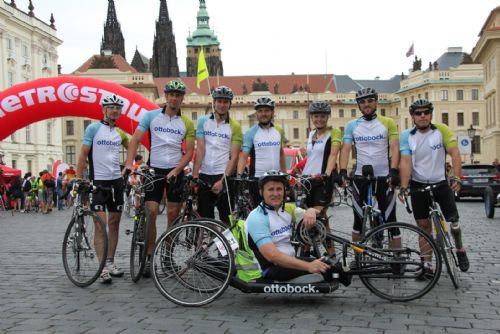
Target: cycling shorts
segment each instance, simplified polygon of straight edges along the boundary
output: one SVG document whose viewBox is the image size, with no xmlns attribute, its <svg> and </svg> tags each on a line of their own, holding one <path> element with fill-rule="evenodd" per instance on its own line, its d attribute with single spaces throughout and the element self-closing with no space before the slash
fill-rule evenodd
<svg viewBox="0 0 500 334">
<path fill-rule="evenodd" d="M 94 180 L 93 183 L 96 186 L 113 189 L 108 191 L 99 191 L 92 194 L 92 198 L 91 207 L 92 211 L 101 212 L 105 212 L 106 210 L 109 212 L 122 212 L 124 201 L 123 193 L 124 191 L 124 185 L 123 178 L 119 178 L 114 180 Z"/>
<path fill-rule="evenodd" d="M 166 189 L 166 195 L 168 202 L 177 203 L 182 203 L 182 196 L 184 181 L 184 176 L 182 172 L 176 177 L 175 183 L 171 184 L 166 182 L 166 175 L 171 172 L 174 168 L 166 169 L 158 168 L 154 168 L 155 174 L 153 178 L 155 181 L 152 187 L 147 187 L 145 194 L 145 201 L 152 201 L 160 203 Z"/>
</svg>

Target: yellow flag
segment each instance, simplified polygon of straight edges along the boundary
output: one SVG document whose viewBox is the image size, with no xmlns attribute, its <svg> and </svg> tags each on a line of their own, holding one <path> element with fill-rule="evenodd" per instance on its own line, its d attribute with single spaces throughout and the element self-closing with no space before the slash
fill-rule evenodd
<svg viewBox="0 0 500 334">
<path fill-rule="evenodd" d="M 203 51 L 203 48 L 201 48 L 201 51 L 199 55 L 198 64 L 197 83 L 197 88 L 200 88 L 200 84 L 203 80 L 207 79 L 209 75 Z"/>
</svg>

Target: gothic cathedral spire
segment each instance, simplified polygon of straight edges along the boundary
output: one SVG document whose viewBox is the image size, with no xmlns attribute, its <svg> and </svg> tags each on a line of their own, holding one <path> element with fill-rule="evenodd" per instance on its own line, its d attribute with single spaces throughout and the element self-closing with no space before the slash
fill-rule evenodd
<svg viewBox="0 0 500 334">
<path fill-rule="evenodd" d="M 175 38 L 173 32 L 171 20 L 169 18 L 166 0 L 160 0 L 159 18 L 156 22 L 156 29 L 153 46 L 153 56 L 151 60 L 151 71 L 154 77 L 179 77 L 179 69 L 177 59 Z"/>
<path fill-rule="evenodd" d="M 101 45 L 101 54 L 104 50 L 108 50 L 112 52 L 112 54 L 120 55 L 125 58 L 125 44 L 121 29 L 120 23 L 118 21 L 114 4 L 114 0 L 108 0 L 108 10 L 106 22 L 104 26 L 104 32 Z"/>
</svg>

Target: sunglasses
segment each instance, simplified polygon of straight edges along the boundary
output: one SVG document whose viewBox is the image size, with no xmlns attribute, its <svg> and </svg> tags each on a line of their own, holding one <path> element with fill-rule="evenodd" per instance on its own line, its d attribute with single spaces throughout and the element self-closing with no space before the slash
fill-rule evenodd
<svg viewBox="0 0 500 334">
<path fill-rule="evenodd" d="M 423 111 L 417 111 L 412 114 L 416 116 L 421 116 L 422 114 L 424 115 L 428 115 L 432 113 L 430 110 L 427 110 Z"/>
<path fill-rule="evenodd" d="M 364 98 L 366 99 L 362 99 L 358 100 L 358 103 L 361 104 L 368 103 L 372 103 L 376 101 L 376 99 L 374 98 Z"/>
</svg>

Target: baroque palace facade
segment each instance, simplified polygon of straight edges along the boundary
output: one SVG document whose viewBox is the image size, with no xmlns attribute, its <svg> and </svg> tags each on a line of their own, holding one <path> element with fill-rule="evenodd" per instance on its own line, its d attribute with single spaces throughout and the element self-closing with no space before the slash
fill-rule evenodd
<svg viewBox="0 0 500 334">
<path fill-rule="evenodd" d="M 30 1 L 28 11 L 24 11 L 17 7 L 14 1 L 7 3 L 1 0 L 0 5 L 0 91 L 20 83 L 40 78 L 58 76 L 58 59 L 57 48 L 63 42 L 58 38 L 53 16 L 50 19 L 50 23 L 46 23 L 35 16 L 34 7 Z M 30 171 L 36 173 L 44 169 L 50 169 L 52 164 L 59 159 L 62 159 L 62 142 L 61 119 L 48 119 L 30 125 L 17 131 L 0 142 L 0 151 L 5 155 L 3 161 L 9 166 L 20 169 L 24 172 Z"/>
</svg>

